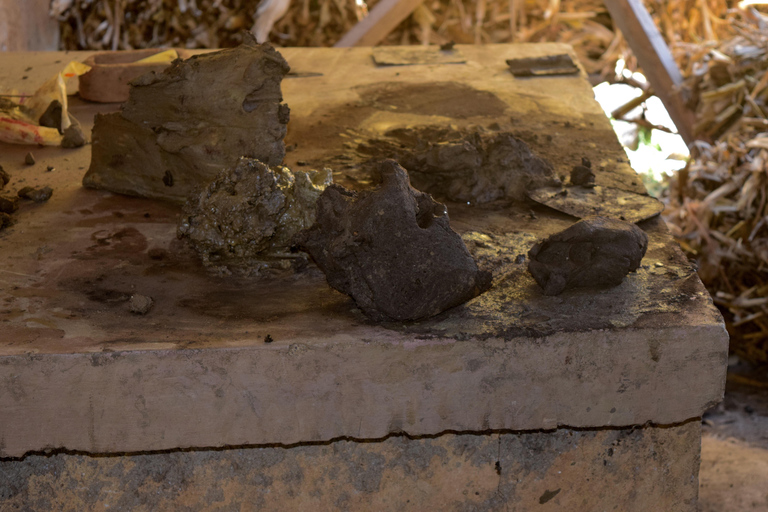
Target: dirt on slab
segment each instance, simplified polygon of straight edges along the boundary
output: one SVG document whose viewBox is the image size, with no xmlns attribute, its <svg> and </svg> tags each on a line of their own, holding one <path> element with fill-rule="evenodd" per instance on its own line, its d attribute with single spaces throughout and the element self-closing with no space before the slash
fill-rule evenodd
<svg viewBox="0 0 768 512">
<path fill-rule="evenodd" d="M 556 186 L 561 184 L 551 164 L 543 158 L 533 153 L 526 143 L 508 132 L 496 132 L 477 127 L 467 129 L 433 126 L 391 129 L 382 137 L 370 139 L 359 144 L 356 151 L 374 158 L 394 158 L 409 171 L 414 186 L 443 200 L 481 204 L 501 199 L 521 201 L 526 200 L 526 191 L 544 186 Z"/>
</svg>

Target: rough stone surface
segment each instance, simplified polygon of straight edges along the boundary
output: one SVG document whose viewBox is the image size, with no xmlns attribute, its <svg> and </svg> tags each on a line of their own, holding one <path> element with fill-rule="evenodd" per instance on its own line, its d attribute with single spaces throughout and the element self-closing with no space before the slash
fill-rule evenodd
<svg viewBox="0 0 768 512">
<path fill-rule="evenodd" d="M 104 189 L 124 194 L 157 198 L 183 203 L 193 192 L 209 183 L 221 170 L 234 165 L 240 156 L 256 158 L 269 165 L 280 165 L 285 154 L 284 139 L 289 113 L 288 106 L 282 105 L 281 80 L 289 72 L 289 66 L 279 53 L 267 44 L 260 45 L 247 36 L 245 43 L 236 48 L 195 56 L 185 61 L 176 61 L 162 73 L 149 73 L 132 82 L 130 98 L 120 112 L 96 116 L 94 129 L 91 165 L 82 182 L 87 187 Z"/>
<path fill-rule="evenodd" d="M 189 240 L 206 266 L 226 266 L 251 274 L 263 267 L 287 262 L 286 258 L 295 259 L 301 255 L 289 253 L 294 237 L 302 230 L 314 224 L 317 199 L 332 179 L 331 171 L 293 171 L 284 167 L 269 167 L 256 159 L 241 158 L 233 168 L 222 171 L 199 196 L 191 198 L 185 207 L 185 212 L 179 224 L 178 235 Z"/>
<path fill-rule="evenodd" d="M 44 187 L 35 188 L 33 187 L 24 187 L 18 191 L 17 195 L 21 198 L 28 199 L 39 203 L 48 201 L 54 192 L 50 187 L 46 186 Z"/>
<path fill-rule="evenodd" d="M 328 187 L 318 200 L 317 223 L 303 235 L 302 244 L 325 273 L 329 284 L 334 288 L 353 297 L 357 305 L 370 317 L 376 320 L 390 319 L 399 321 L 412 320 L 432 316 L 473 298 L 490 286 L 490 274 L 480 271 L 459 235 L 450 228 L 446 206 L 434 201 L 430 195 L 418 191 L 410 186 L 407 172 L 392 159 L 380 163 L 381 186 L 372 191 L 356 193 L 337 186 Z"/>
<path fill-rule="evenodd" d="M 396 158 L 409 172 L 414 186 L 439 198 L 454 201 L 477 203 L 486 203 L 500 199 L 525 200 L 527 190 L 547 185 L 551 186 L 559 184 L 553 166 L 547 161 L 533 153 L 525 142 L 509 133 L 490 133 L 480 128 L 460 130 L 430 126 L 390 130 L 385 137 L 360 144 L 359 150 L 377 156 Z"/>
<path fill-rule="evenodd" d="M 627 274 L 638 268 L 648 246 L 648 236 L 634 224 L 611 219 L 597 217 L 580 221 L 563 231 L 555 234 L 535 246 L 528 252 L 529 260 L 528 270 L 547 295 L 558 295 L 568 288 L 618 286 Z"/>
<path fill-rule="evenodd" d="M 21 460 L 0 460 L 0 509 L 76 511 L 92 510 L 279 511 L 426 511 L 564 511 L 619 510 L 623 512 L 671 511 L 695 512 L 697 499 L 700 425 L 696 420 L 677 426 L 595 430 L 559 430 L 548 432 L 510 432 L 478 434 L 450 434 L 416 439 L 398 435 L 375 441 L 342 440 L 289 447 L 274 446 L 93 457 L 81 454 L 30 455 Z"/>
</svg>

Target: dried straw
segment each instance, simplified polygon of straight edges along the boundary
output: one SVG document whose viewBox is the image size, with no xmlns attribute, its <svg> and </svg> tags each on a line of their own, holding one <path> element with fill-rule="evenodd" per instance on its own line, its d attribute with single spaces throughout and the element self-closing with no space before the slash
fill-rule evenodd
<svg viewBox="0 0 768 512">
<path fill-rule="evenodd" d="M 691 161 L 672 183 L 668 196 L 667 221 L 684 250 L 698 262 L 700 276 L 724 314 L 732 337 L 731 348 L 747 359 L 757 363 L 768 363 L 768 117 L 768 41 L 767 18 L 752 9 L 745 11 L 729 11 L 726 15 L 727 24 L 711 25 L 712 41 L 677 44 L 676 49 L 686 78 L 685 87 L 697 118 L 696 131 L 701 140 L 694 144 Z"/>
</svg>

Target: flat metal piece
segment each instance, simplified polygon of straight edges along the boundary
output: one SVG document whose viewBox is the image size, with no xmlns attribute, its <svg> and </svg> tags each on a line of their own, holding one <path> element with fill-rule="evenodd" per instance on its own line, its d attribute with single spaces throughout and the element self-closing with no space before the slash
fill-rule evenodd
<svg viewBox="0 0 768 512">
<path fill-rule="evenodd" d="M 422 47 L 389 46 L 387 47 L 378 47 L 374 48 L 372 53 L 374 61 L 377 66 L 425 65 L 426 64 L 462 64 L 467 62 L 459 49 L 443 50 L 436 46 Z"/>
<path fill-rule="evenodd" d="M 568 54 L 558 54 L 556 55 L 511 59 L 506 60 L 512 74 L 517 77 L 568 75 L 578 73 L 579 69 Z"/>
<path fill-rule="evenodd" d="M 567 214 L 580 218 L 592 216 L 601 216 L 636 223 L 654 217 L 663 211 L 664 205 L 656 199 L 648 195 L 609 187 L 596 186 L 592 188 L 577 186 L 570 187 L 544 187 L 528 192 L 528 196 L 535 201 Z"/>
</svg>

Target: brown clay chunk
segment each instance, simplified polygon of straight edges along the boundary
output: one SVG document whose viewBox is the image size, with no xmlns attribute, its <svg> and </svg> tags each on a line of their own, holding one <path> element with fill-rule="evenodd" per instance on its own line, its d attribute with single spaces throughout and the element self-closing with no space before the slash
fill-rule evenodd
<svg viewBox="0 0 768 512">
<path fill-rule="evenodd" d="M 4 170 L 2 166 L 0 166 L 0 190 L 3 189 L 6 184 L 10 182 L 10 177 L 8 173 Z"/>
<path fill-rule="evenodd" d="M 53 190 L 49 187 L 46 186 L 41 188 L 25 187 L 18 191 L 18 196 L 22 198 L 28 199 L 38 203 L 48 201 L 52 195 Z"/>
<path fill-rule="evenodd" d="M 318 171 L 292 171 L 284 167 L 270 168 L 256 159 L 241 158 L 233 168 L 224 171 L 201 193 L 190 200 L 185 207 L 177 234 L 189 240 L 206 266 L 226 266 L 231 270 L 253 274 L 276 258 L 297 258 L 289 252 L 295 235 L 314 224 L 317 199 L 332 179 L 330 170 Z M 275 262 L 278 267 L 286 262 Z"/>
<path fill-rule="evenodd" d="M 535 245 L 528 253 L 529 261 L 528 270 L 547 295 L 557 295 L 567 289 L 582 287 L 607 287 L 619 285 L 627 274 L 637 269 L 646 252 L 648 241 L 647 235 L 634 224 L 617 220 L 599 217 L 585 219 Z"/>
<path fill-rule="evenodd" d="M 392 159 L 380 163 L 381 186 L 371 191 L 353 192 L 336 185 L 330 185 L 320 197 L 317 206 L 317 222 L 302 235 L 301 244 L 325 273 L 330 286 L 351 296 L 366 315 L 377 321 L 388 320 L 407 321 L 432 316 L 475 297 L 490 286 L 490 274 L 481 272 L 458 234 L 451 229 L 445 206 L 434 201 L 431 196 L 411 187 L 407 172 Z"/>
<path fill-rule="evenodd" d="M 8 197 L 0 196 L 0 212 L 7 213 L 9 214 L 15 212 L 18 208 L 18 198 L 14 197 Z"/>
<path fill-rule="evenodd" d="M 281 82 L 290 69 L 281 55 L 268 44 L 259 45 L 247 31 L 242 46 L 196 56 L 184 61 L 178 60 L 161 73 L 150 72 L 131 82 L 130 96 L 120 112 L 96 116 L 92 139 L 92 161 L 82 183 L 87 187 L 105 189 L 119 193 L 168 200 L 180 203 L 209 183 L 224 169 L 234 166 L 240 156 L 255 158 L 271 166 L 281 164 L 285 154 L 284 140 L 290 110 L 282 105 Z M 165 172 L 170 170 L 173 178 L 171 187 Z"/>
</svg>

